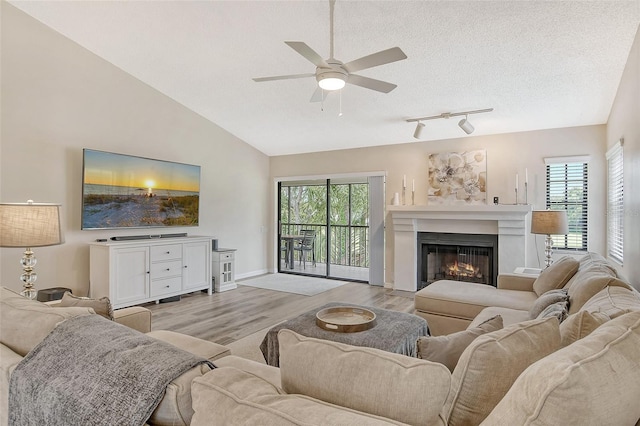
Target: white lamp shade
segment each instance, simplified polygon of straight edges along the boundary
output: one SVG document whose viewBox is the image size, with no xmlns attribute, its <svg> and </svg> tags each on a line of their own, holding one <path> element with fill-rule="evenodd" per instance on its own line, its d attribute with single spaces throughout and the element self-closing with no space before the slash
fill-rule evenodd
<svg viewBox="0 0 640 426">
<path fill-rule="evenodd" d="M 32 203 L 2 203 L 0 207 L 0 247 L 18 247 L 23 248 L 56 245 L 63 243 L 63 239 L 60 221 L 60 205 L 56 204 Z"/>
<path fill-rule="evenodd" d="M 531 233 L 535 234 L 554 235 L 563 235 L 568 233 L 568 226 L 566 210 L 546 210 L 542 211 L 532 211 Z"/>
</svg>

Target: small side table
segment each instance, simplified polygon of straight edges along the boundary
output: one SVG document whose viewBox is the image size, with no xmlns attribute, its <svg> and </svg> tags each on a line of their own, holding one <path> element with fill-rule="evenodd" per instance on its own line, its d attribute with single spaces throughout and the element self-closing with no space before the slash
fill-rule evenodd
<svg viewBox="0 0 640 426">
<path fill-rule="evenodd" d="M 221 292 L 237 288 L 235 281 L 235 267 L 234 262 L 236 249 L 224 248 L 219 248 L 212 251 L 212 276 L 213 274 L 215 292 Z"/>
<path fill-rule="evenodd" d="M 37 292 L 37 300 L 41 302 L 46 302 L 58 300 L 62 299 L 64 293 L 68 291 L 68 292 L 72 293 L 71 289 L 62 287 L 53 287 L 55 288 L 50 288 L 39 290 Z"/>
</svg>

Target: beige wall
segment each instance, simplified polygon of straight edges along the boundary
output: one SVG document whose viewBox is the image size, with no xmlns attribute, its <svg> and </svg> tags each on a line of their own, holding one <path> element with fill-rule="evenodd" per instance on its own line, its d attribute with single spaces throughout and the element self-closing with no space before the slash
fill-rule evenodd
<svg viewBox="0 0 640 426">
<path fill-rule="evenodd" d="M 237 248 L 236 269 L 240 277 L 266 271 L 266 259 L 269 194 L 269 158 L 209 121 L 196 114 L 6 3 L 2 1 L 2 62 L 1 66 L 2 120 L 0 155 L 0 202 L 23 202 L 28 199 L 62 204 L 65 245 L 37 248 L 37 288 L 64 286 L 83 296 L 88 291 L 89 269 L 89 241 L 116 235 L 149 234 L 144 230 L 112 231 L 80 231 L 82 162 L 82 148 L 88 148 L 201 165 L 201 192 L 200 227 L 171 229 L 195 235 L 218 236 L 221 246 Z M 1 249 L 1 284 L 12 289 L 21 289 L 19 261 L 22 249 Z"/>
<path fill-rule="evenodd" d="M 625 212 L 624 231 L 624 264 L 622 268 L 622 273 L 633 282 L 636 288 L 640 289 L 640 193 L 638 189 L 640 185 L 640 29 L 639 29 L 623 74 L 609 119 L 607 127 L 607 143 L 609 147 L 621 138 L 624 138 L 624 208 Z"/>
<path fill-rule="evenodd" d="M 271 157 L 271 179 L 289 176 L 325 175 L 383 170 L 387 172 L 386 185 L 386 198 L 389 205 L 394 192 L 401 192 L 403 174 L 407 176 L 409 189 L 413 178 L 416 182 L 416 204 L 427 204 L 427 156 L 431 153 L 487 149 L 487 189 L 488 203 L 492 202 L 494 196 L 498 196 L 501 203 L 515 203 L 515 174 L 520 173 L 520 202 L 524 202 L 524 172 L 528 168 L 529 180 L 529 202 L 536 209 L 545 209 L 545 157 L 581 155 L 590 155 L 589 176 L 589 250 L 604 254 L 605 242 L 605 211 L 603 205 L 605 190 L 605 144 L 606 129 L 603 125 L 486 136 L 470 137 L 447 140 L 413 143 L 308 154 Z M 393 238 L 391 221 L 387 215 L 385 262 L 387 286 L 393 283 Z M 537 242 L 540 258 L 543 262 L 544 238 L 539 235 Z M 272 192 L 272 201 L 276 198 Z"/>
</svg>

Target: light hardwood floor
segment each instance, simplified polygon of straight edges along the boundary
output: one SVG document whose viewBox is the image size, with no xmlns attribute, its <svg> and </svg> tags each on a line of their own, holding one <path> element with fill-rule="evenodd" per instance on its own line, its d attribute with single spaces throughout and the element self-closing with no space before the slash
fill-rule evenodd
<svg viewBox="0 0 640 426">
<path fill-rule="evenodd" d="M 240 339 L 260 330 L 296 316 L 330 302 L 345 302 L 405 312 L 413 313 L 414 308 L 413 293 L 405 293 L 361 283 L 352 282 L 314 296 L 308 296 L 243 286 L 240 282 L 237 289 L 221 293 L 215 293 L 211 296 L 201 291 L 185 295 L 177 302 L 143 305 L 152 311 L 152 330 L 171 330 L 225 345 Z"/>
</svg>

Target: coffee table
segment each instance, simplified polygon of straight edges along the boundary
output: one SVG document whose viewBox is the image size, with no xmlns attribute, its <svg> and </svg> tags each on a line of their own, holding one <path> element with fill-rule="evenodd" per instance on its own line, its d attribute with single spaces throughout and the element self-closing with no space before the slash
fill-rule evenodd
<svg viewBox="0 0 640 426">
<path fill-rule="evenodd" d="M 311 310 L 292 319 L 276 325 L 268 331 L 260 346 L 263 355 L 268 365 L 279 367 L 279 354 L 278 331 L 282 329 L 289 329 L 303 336 L 323 339 L 358 346 L 370 347 L 410 356 L 416 356 L 416 342 L 418 337 L 428 335 L 428 327 L 425 319 L 411 314 L 383 309 L 338 302 L 333 302 Z M 343 333 L 325 330 L 316 325 L 316 313 L 322 309 L 334 306 L 353 306 L 368 309 L 376 314 L 376 325 L 372 328 L 364 331 L 352 333 Z"/>
</svg>

